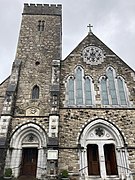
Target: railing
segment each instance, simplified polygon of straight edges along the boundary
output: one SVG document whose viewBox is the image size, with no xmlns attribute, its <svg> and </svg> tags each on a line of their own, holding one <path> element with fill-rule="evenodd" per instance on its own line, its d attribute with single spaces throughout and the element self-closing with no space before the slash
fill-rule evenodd
<svg viewBox="0 0 135 180">
<path fill-rule="evenodd" d="M 45 168 L 41 167 L 38 166 L 37 168 L 44 170 L 46 170 L 46 166 Z"/>
<path fill-rule="evenodd" d="M 80 172 L 88 167 L 89 166 L 86 166 L 80 169 L 79 168 L 79 172 Z M 86 174 L 82 173 L 82 179 L 85 180 L 85 175 Z"/>
<path fill-rule="evenodd" d="M 80 169 L 79 168 L 79 172 L 88 167 L 89 166 L 86 166 Z"/>
<path fill-rule="evenodd" d="M 132 172 L 131 169 L 123 166 L 118 165 L 116 166 L 127 170 L 127 171 L 131 171 L 129 173 L 129 177 L 131 175 L 135 175 L 135 172 Z M 80 169 L 79 168 L 79 172 L 80 172 L 88 167 L 89 166 L 86 166 Z M 82 173 L 82 179 L 85 180 L 85 175 L 86 174 Z M 126 175 L 126 174 L 125 173 L 125 175 Z"/>
<path fill-rule="evenodd" d="M 14 169 L 20 168 L 22 164 L 21 162 L 20 165 L 16 167 L 14 167 L 10 168 L 13 170 Z"/>
</svg>

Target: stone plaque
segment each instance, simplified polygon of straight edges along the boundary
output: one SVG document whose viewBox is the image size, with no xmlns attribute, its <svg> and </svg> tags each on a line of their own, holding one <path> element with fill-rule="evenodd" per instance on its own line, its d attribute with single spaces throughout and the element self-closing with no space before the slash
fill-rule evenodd
<svg viewBox="0 0 135 180">
<path fill-rule="evenodd" d="M 58 159 L 58 150 L 48 150 L 47 159 L 50 160 L 54 160 Z"/>
</svg>

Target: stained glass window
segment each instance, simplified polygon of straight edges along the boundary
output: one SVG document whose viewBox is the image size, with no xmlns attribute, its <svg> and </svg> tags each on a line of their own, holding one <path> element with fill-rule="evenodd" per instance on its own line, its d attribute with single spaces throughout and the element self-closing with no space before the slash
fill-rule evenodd
<svg viewBox="0 0 135 180">
<path fill-rule="evenodd" d="M 102 100 L 102 104 L 105 105 L 109 105 L 109 102 L 107 88 L 107 79 L 106 78 L 102 78 L 101 81 L 101 90 Z"/>
<path fill-rule="evenodd" d="M 120 78 L 118 78 L 118 86 L 120 101 L 121 105 L 127 105 L 127 103 L 124 89 L 124 83 L 123 85 L 124 81 Z"/>
<path fill-rule="evenodd" d="M 128 104 L 128 100 L 126 94 L 127 96 L 126 91 L 126 85 L 122 77 L 115 75 L 115 71 L 114 69 L 110 67 L 106 72 L 106 78 L 104 77 L 101 78 L 101 90 L 102 104 L 105 105 L 126 105 Z"/>
<path fill-rule="evenodd" d="M 68 104 L 70 105 L 74 105 L 74 81 L 73 77 L 70 77 L 68 81 Z"/>
<path fill-rule="evenodd" d="M 114 78 L 113 71 L 110 67 L 107 72 L 108 81 L 109 85 L 108 84 L 109 88 L 109 93 L 111 97 L 112 105 L 117 105 L 118 103 L 117 99 L 116 90 Z"/>
<path fill-rule="evenodd" d="M 85 104 L 88 105 L 92 105 L 92 97 L 91 86 L 91 82 L 90 78 L 87 77 L 85 80 Z"/>
<path fill-rule="evenodd" d="M 82 81 L 82 70 L 79 66 L 76 71 L 76 78 L 75 76 L 76 80 L 76 104 L 78 105 L 82 105 L 83 103 L 83 96 Z"/>
<path fill-rule="evenodd" d="M 78 65 L 74 71 L 74 76 L 70 76 L 72 77 L 68 78 L 67 83 L 67 94 L 68 98 L 67 96 L 68 103 L 66 104 L 70 105 L 74 105 L 78 106 L 79 104 L 79 106 L 92 105 L 93 103 L 92 93 L 93 93 L 92 85 L 92 81 L 90 77 L 89 76 L 85 76 L 83 68 L 79 66 Z"/>
</svg>

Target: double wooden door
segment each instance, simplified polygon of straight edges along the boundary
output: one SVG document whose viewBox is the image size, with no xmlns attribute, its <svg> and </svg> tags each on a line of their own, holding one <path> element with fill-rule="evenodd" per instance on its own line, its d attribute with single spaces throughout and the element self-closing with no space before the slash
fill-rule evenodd
<svg viewBox="0 0 135 180">
<path fill-rule="evenodd" d="M 36 176 L 37 164 L 38 149 L 36 148 L 23 148 L 22 156 L 21 169 L 20 175 L 25 175 Z"/>
<path fill-rule="evenodd" d="M 88 168 L 88 175 L 94 175 L 99 176 L 101 175 L 100 168 L 100 163 L 101 165 L 99 157 L 100 155 L 99 149 L 97 144 L 89 144 L 87 147 L 87 152 Z M 103 147 L 104 152 L 104 156 L 105 162 L 104 160 L 106 171 L 106 175 L 118 175 L 117 164 L 115 151 L 115 147 L 114 144 L 105 144 Z"/>
</svg>

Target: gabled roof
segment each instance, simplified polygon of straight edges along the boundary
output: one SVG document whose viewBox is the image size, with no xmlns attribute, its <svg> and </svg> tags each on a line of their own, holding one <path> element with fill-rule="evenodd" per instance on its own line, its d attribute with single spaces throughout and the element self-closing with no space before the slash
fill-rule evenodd
<svg viewBox="0 0 135 180">
<path fill-rule="evenodd" d="M 110 56 L 115 57 L 121 61 L 133 71 L 135 71 L 129 66 L 118 56 L 106 45 L 93 33 L 91 31 L 74 49 L 64 60 L 64 61 L 68 60 L 68 58 L 74 54 L 78 53 L 78 54 L 80 53 L 81 55 L 81 53 L 84 49 L 86 47 L 90 46 L 94 46 L 98 47 L 103 50 L 106 56 L 110 57 L 112 57 Z"/>
</svg>

